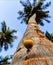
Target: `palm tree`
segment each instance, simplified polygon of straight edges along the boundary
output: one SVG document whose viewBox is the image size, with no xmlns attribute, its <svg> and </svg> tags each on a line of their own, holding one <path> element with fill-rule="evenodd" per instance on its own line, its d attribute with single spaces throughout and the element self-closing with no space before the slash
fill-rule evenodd
<svg viewBox="0 0 53 65">
<path fill-rule="evenodd" d="M 12 41 L 13 43 L 14 39 L 17 39 L 15 38 L 17 37 L 12 34 L 16 32 L 16 30 L 10 30 L 8 26 L 7 28 L 5 21 L 1 23 L 2 25 L 1 31 L 0 34 L 0 50 L 2 50 L 3 45 L 4 47 L 4 49 L 7 50 L 8 49 L 8 45 L 12 46 Z"/>
<path fill-rule="evenodd" d="M 39 0 L 37 4 L 36 1 L 37 0 L 33 0 L 33 4 L 30 4 L 32 3 L 28 0 L 24 0 L 27 2 L 20 1 L 24 7 L 24 11 L 20 11 L 18 12 L 20 16 L 19 19 L 22 18 L 23 21 L 24 19 L 24 23 L 25 21 L 28 25 L 25 33 L 24 34 L 23 38 L 22 39 L 20 42 L 16 51 L 14 54 L 11 65 L 53 65 L 53 43 L 49 40 L 46 38 L 47 37 L 48 37 L 48 32 L 46 36 L 45 38 L 45 36 L 44 34 L 40 29 L 37 24 L 39 24 L 43 26 L 44 25 L 43 20 L 48 21 L 46 22 L 51 22 L 46 19 L 49 17 L 50 17 L 48 13 L 49 13 L 49 11 L 45 11 L 42 9 L 44 9 L 50 5 L 50 2 L 48 3 L 44 6 L 42 5 L 45 3 L 42 3 L 46 0 Z M 29 41 L 29 40 L 25 40 L 27 39 L 30 39 L 30 41 L 31 41 L 31 39 L 33 40 L 33 44 L 32 47 L 31 47 L 29 52 L 27 54 L 27 49 L 29 45 Z M 24 39 L 24 43 L 23 41 Z M 30 44 L 32 43 L 30 42 Z M 51 38 L 51 35 L 50 36 Z"/>
</svg>

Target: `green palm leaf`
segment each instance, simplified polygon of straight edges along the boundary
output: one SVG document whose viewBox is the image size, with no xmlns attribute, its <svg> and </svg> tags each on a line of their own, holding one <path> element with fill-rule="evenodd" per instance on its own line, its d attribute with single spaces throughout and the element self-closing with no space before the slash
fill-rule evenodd
<svg viewBox="0 0 53 65">
<path fill-rule="evenodd" d="M 48 13 L 50 12 L 48 11 L 44 11 L 44 8 L 49 7 L 49 6 L 51 3 L 52 2 L 46 3 L 44 6 L 44 1 L 46 0 L 41 0 L 37 2 L 39 3 L 35 2 L 38 0 L 33 0 L 33 3 L 32 3 L 28 0 L 25 1 L 21 1 L 19 2 L 23 5 L 24 9 L 25 10 L 21 11 L 18 12 L 19 16 L 18 18 L 21 19 L 22 17 L 22 21 L 24 21 L 27 25 L 28 23 L 28 21 L 30 17 L 34 14 L 36 14 L 36 20 L 37 24 L 39 24 L 43 26 L 44 24 L 45 23 L 41 20 L 44 20 L 48 22 L 51 22 L 47 19 L 45 19 L 50 17 Z"/>
<path fill-rule="evenodd" d="M 12 59 L 12 54 L 10 57 L 8 56 L 3 57 L 5 58 L 1 57 L 0 58 L 0 65 L 10 65 L 10 61 L 8 61 Z"/>
<path fill-rule="evenodd" d="M 53 34 L 50 34 L 47 30 L 45 34 L 45 35 L 49 40 L 53 42 Z"/>
</svg>

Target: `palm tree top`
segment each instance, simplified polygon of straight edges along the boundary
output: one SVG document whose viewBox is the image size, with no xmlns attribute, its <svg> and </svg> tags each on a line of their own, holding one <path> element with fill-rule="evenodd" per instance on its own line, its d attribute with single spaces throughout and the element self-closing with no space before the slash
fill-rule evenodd
<svg viewBox="0 0 53 65">
<path fill-rule="evenodd" d="M 28 23 L 28 21 L 31 16 L 36 13 L 36 20 L 37 24 L 39 24 L 43 26 L 44 25 L 43 20 L 47 21 L 49 24 L 50 22 L 47 18 L 51 17 L 49 15 L 49 11 L 45 11 L 46 8 L 49 7 L 50 3 L 51 5 L 51 2 L 47 3 L 44 5 L 44 1 L 46 0 L 39 0 L 37 3 L 37 0 L 33 0 L 33 3 L 30 2 L 30 0 L 22 1 L 22 0 L 19 2 L 23 5 L 24 9 L 23 11 L 19 11 L 18 13 L 19 15 L 18 19 L 22 18 L 22 23 L 24 21 L 27 25 Z"/>
<path fill-rule="evenodd" d="M 7 50 L 8 48 L 9 43 L 12 47 L 12 42 L 13 42 L 15 38 L 16 40 L 16 36 L 14 36 L 14 33 L 17 31 L 15 30 L 10 30 L 8 26 L 7 28 L 5 21 L 1 23 L 2 25 L 2 27 L 0 33 L 0 51 L 4 45 L 4 49 Z"/>
</svg>

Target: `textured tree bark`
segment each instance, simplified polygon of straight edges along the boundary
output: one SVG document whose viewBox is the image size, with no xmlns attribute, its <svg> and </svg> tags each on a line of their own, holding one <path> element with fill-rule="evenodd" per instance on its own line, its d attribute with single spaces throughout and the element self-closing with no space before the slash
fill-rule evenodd
<svg viewBox="0 0 53 65">
<path fill-rule="evenodd" d="M 35 21 L 36 14 L 35 16 L 35 14 L 29 19 L 28 26 L 24 35 L 17 48 L 16 52 L 14 54 L 11 65 L 53 65 L 53 43 L 46 38 L 43 33 L 37 25 Z M 33 47 L 29 50 L 31 51 L 27 53 L 27 50 L 23 44 L 23 39 L 25 38 L 29 38 L 33 39 L 34 43 Z"/>
</svg>

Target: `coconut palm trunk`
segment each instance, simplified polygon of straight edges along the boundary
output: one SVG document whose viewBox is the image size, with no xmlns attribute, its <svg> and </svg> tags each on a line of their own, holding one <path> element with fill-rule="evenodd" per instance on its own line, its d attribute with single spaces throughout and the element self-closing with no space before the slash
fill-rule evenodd
<svg viewBox="0 0 53 65">
<path fill-rule="evenodd" d="M 30 18 L 28 22 L 28 25 L 25 33 L 17 48 L 16 52 L 14 54 L 14 56 L 13 56 L 11 65 L 53 65 L 53 43 L 47 39 L 44 35 L 44 34 L 40 29 L 37 24 L 35 20 L 36 14 L 35 14 L 31 17 Z M 24 38 L 28 38 L 33 40 L 33 45 L 29 52 L 27 54 L 27 49 L 24 45 L 23 43 L 23 39 L 26 39 Z"/>
</svg>

